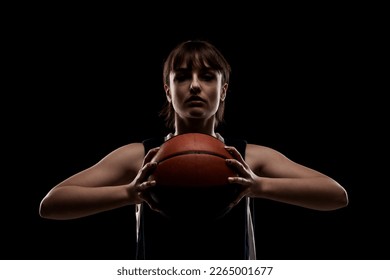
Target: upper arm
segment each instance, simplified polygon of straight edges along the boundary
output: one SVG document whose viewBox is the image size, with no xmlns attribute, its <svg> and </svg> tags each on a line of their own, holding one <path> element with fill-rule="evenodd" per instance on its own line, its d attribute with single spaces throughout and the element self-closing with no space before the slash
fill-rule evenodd
<svg viewBox="0 0 390 280">
<path fill-rule="evenodd" d="M 88 187 L 110 186 L 130 183 L 137 174 L 138 171 L 142 166 L 143 159 L 145 154 L 143 144 L 141 143 L 133 143 L 121 147 L 113 151 L 106 156 L 94 165 L 86 169 L 81 171 L 59 183 L 57 187 L 68 185 L 76 185 Z"/>
<path fill-rule="evenodd" d="M 248 144 L 246 151 L 246 161 L 249 165 L 254 173 L 255 173 L 259 176 L 265 177 L 280 178 L 295 178 L 304 177 L 323 176 L 324 174 L 310 168 L 302 165 L 291 160 L 281 153 L 271 148 L 252 144 Z"/>
</svg>

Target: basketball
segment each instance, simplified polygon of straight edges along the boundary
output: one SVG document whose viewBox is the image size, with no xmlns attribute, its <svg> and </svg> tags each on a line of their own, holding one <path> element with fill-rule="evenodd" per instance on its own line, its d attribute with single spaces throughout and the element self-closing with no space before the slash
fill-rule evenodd
<svg viewBox="0 0 390 280">
<path fill-rule="evenodd" d="M 158 163 L 150 178 L 156 180 L 156 185 L 148 190 L 152 199 L 159 207 L 164 215 L 171 218 L 208 219 L 214 219 L 224 216 L 229 210 L 229 204 L 235 200 L 239 193 L 239 185 L 231 184 L 228 181 L 228 177 L 237 175 L 232 169 L 227 166 L 225 159 L 234 157 L 224 148 L 224 143 L 218 139 L 209 135 L 200 133 L 187 133 L 172 137 L 161 145 L 159 151 L 152 160 Z"/>
</svg>

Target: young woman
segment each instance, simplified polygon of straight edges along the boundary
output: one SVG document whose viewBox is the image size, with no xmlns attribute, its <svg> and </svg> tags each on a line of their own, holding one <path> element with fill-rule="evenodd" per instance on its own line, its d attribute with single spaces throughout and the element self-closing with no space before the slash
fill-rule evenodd
<svg viewBox="0 0 390 280">
<path fill-rule="evenodd" d="M 256 259 L 253 220 L 253 201 L 257 198 L 266 199 L 312 209 L 324 211 L 334 210 L 348 206 L 348 197 L 346 191 L 338 182 L 320 172 L 296 163 L 272 148 L 249 143 L 244 140 L 225 138 L 217 132 L 218 124 L 223 120 L 225 101 L 227 97 L 230 73 L 230 65 L 218 49 L 207 41 L 194 40 L 181 43 L 171 51 L 165 62 L 163 72 L 163 84 L 166 95 L 167 104 L 163 112 L 171 132 L 164 137 L 148 139 L 141 143 L 131 143 L 118 148 L 110 153 L 94 165 L 71 176 L 52 188 L 41 202 L 39 210 L 41 217 L 51 219 L 74 219 L 129 205 L 135 205 L 137 221 L 135 228 L 137 232 L 137 250 L 135 258 L 140 259 Z M 189 219 L 171 220 L 160 214 L 158 208 L 148 196 L 146 190 L 155 187 L 158 182 L 147 179 L 157 164 L 152 159 L 157 152 L 159 146 L 172 137 L 189 132 L 196 132 L 210 135 L 225 143 L 227 149 L 236 159 L 226 159 L 226 164 L 240 175 L 228 178 L 230 183 L 242 185 L 242 191 L 238 199 L 231 204 L 231 211 L 223 217 L 215 221 L 193 221 Z"/>
</svg>

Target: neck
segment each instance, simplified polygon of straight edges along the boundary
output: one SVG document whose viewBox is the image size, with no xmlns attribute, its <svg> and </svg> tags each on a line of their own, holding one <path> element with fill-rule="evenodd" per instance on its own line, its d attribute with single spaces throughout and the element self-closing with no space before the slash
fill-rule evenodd
<svg viewBox="0 0 390 280">
<path fill-rule="evenodd" d="M 173 135 L 177 135 L 187 133 L 201 133 L 210 135 L 216 138 L 217 134 L 214 129 L 193 129 L 195 128 L 180 129 L 176 128 L 174 133 L 173 134 Z"/>
<path fill-rule="evenodd" d="M 185 133 L 199 133 L 208 134 L 215 137 L 217 135 L 214 128 L 215 124 L 214 119 L 210 119 L 209 121 L 198 121 L 184 122 L 176 121 L 174 135 L 177 135 Z"/>
</svg>

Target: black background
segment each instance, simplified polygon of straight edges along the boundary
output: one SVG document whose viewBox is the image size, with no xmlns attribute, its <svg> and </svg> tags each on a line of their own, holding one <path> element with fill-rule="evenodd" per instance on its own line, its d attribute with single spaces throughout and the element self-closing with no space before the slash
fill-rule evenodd
<svg viewBox="0 0 390 280">
<path fill-rule="evenodd" d="M 10 64 L 7 75 L 10 87 L 6 94 L 9 100 L 3 109 L 10 112 L 4 115 L 5 145 L 2 224 L 3 247 L 0 254 L 0 259 L 134 259 L 135 226 L 134 208 L 127 207 L 76 220 L 60 221 L 46 220 L 38 217 L 39 202 L 53 186 L 70 175 L 95 163 L 112 150 L 121 145 L 168 133 L 158 113 L 165 101 L 162 83 L 162 64 L 169 51 L 179 42 L 190 39 L 207 39 L 221 50 L 232 66 L 232 75 L 226 103 L 225 123 L 221 128 L 222 135 L 243 138 L 250 142 L 275 148 L 293 160 L 318 170 L 336 179 L 349 193 L 350 203 L 347 208 L 329 212 L 314 211 L 262 200 L 256 201 L 255 225 L 258 259 L 389 259 L 388 228 L 385 223 L 388 218 L 386 167 L 384 104 L 375 96 L 382 92 L 376 88 L 381 76 L 372 73 L 377 69 L 370 64 L 378 57 L 376 36 L 363 20 L 337 13 L 281 15 L 265 19 L 258 15 L 247 17 L 245 23 L 238 20 L 239 15 L 200 14 L 200 10 L 169 17 L 172 21 L 167 22 L 166 18 L 142 17 L 136 21 L 131 19 L 137 11 L 125 16 L 85 10 L 64 12 L 55 9 L 50 14 L 38 13 L 21 22 L 14 22 L 17 32 L 10 32 L 8 41 Z"/>
</svg>

